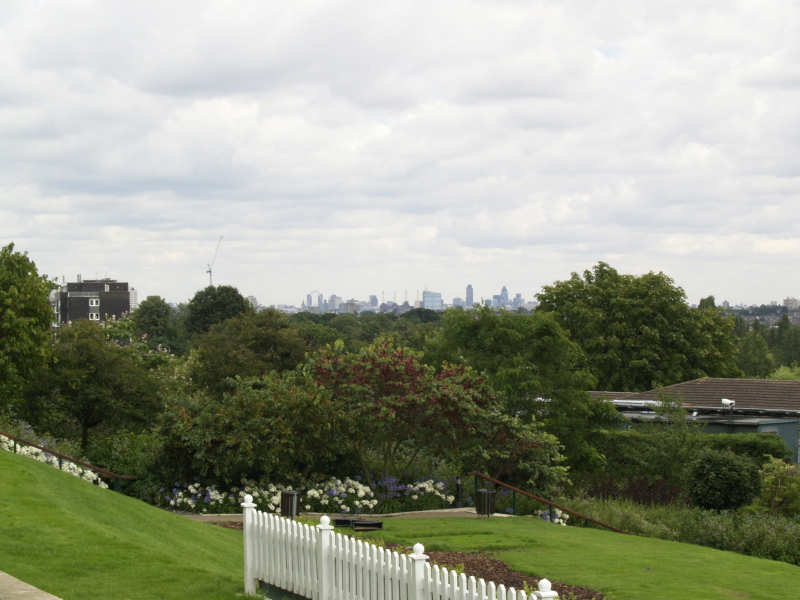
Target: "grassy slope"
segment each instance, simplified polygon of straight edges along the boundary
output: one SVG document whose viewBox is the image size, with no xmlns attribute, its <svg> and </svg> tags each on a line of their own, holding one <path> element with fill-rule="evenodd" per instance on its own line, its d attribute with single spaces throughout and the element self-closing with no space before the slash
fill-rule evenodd
<svg viewBox="0 0 800 600">
<path fill-rule="evenodd" d="M 30 459 L 0 451 L 0 570 L 67 600 L 102 598 L 112 600 L 202 598 L 212 600 L 230 600 L 243 591 L 242 533 L 189 520 L 146 505 L 141 502 L 95 486 Z"/>
<path fill-rule="evenodd" d="M 66 600 L 103 598 L 113 600 L 200 598 L 211 600 L 233 600 L 242 590 L 242 533 L 190 521 L 87 483 L 29 459 L 0 451 L 0 569 Z M 617 600 L 774 599 L 795 598 L 800 587 L 800 567 L 689 545 L 586 529 L 558 527 L 535 519 L 494 519 L 385 519 L 384 530 L 372 534 L 391 542 L 422 543 L 429 549 L 457 551 L 492 551 L 518 571 L 597 589 Z"/>
<path fill-rule="evenodd" d="M 388 541 L 411 545 L 420 541 L 429 550 L 462 551 L 489 551 L 518 571 L 575 585 L 584 585 L 601 591 L 616 600 L 671 600 L 776 599 L 797 598 L 800 587 L 800 567 L 692 545 L 618 534 L 599 530 L 556 526 L 540 520 L 519 518 L 457 519 L 385 519 L 384 530 L 370 535 Z"/>
</svg>

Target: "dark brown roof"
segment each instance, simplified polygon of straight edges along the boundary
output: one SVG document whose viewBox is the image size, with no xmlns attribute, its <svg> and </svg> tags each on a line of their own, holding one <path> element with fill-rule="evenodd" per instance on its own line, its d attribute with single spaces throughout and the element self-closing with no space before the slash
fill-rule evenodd
<svg viewBox="0 0 800 600">
<path fill-rule="evenodd" d="M 598 399 L 619 400 L 628 398 L 633 396 L 637 396 L 639 394 L 636 392 L 624 392 L 602 391 L 590 391 L 589 394 L 594 399 Z"/>
<path fill-rule="evenodd" d="M 678 393 L 682 395 L 685 405 L 717 409 L 722 408 L 721 399 L 735 400 L 735 410 L 747 409 L 791 411 L 800 411 L 800 381 L 786 380 L 739 379 L 729 378 L 702 378 L 665 387 L 661 389 L 625 396 L 621 400 L 643 401 L 656 399 L 660 391 Z"/>
</svg>

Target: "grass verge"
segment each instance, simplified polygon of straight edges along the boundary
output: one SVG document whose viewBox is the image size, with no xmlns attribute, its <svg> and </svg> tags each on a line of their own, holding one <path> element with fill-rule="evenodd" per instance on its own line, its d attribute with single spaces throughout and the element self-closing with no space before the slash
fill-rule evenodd
<svg viewBox="0 0 800 600">
<path fill-rule="evenodd" d="M 509 564 L 511 569 L 530 575 L 596 589 L 615 600 L 726 600 L 733 599 L 774 600 L 796 597 L 800 584 L 800 568 L 785 563 L 755 558 L 693 545 L 619 534 L 600 530 L 558 526 L 536 519 L 523 518 L 485 519 L 455 518 L 427 519 L 384 519 L 384 530 L 367 535 L 410 546 L 420 541 L 428 550 L 471 552 L 485 551 Z"/>
<path fill-rule="evenodd" d="M 243 594 L 243 557 L 241 533 L 179 517 L 117 493 L 99 488 L 44 464 L 6 452 L 0 452 L 0 570 L 65 600 L 138 600 L 202 598 L 206 600 L 231 600 Z"/>
</svg>

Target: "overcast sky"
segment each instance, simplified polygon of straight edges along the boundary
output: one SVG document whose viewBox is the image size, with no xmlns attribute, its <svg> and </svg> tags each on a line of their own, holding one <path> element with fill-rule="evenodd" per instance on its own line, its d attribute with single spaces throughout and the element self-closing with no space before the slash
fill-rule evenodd
<svg viewBox="0 0 800 600">
<path fill-rule="evenodd" d="M 214 284 L 231 284 L 265 304 L 300 304 L 311 291 L 365 299 L 370 294 L 415 298 L 418 290 L 440 291 L 448 303 L 472 283 L 476 299 L 498 294 L 502 285 L 530 300 L 544 286 L 605 261 L 624 273 L 664 272 L 684 288 L 691 303 L 713 293 L 719 301 L 762 303 L 800 295 L 800 6 L 799 0 L 553 1 L 454 1 L 352 2 L 6 0 L 0 4 L 0 244 L 12 242 L 50 276 L 128 280 L 141 293 L 184 302 L 208 284 L 208 269 L 220 236 L 224 236 L 213 270 Z"/>
</svg>

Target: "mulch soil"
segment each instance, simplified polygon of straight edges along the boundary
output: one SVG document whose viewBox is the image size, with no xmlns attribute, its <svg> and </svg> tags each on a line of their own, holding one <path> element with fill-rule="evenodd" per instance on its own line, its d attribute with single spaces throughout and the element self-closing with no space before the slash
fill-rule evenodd
<svg viewBox="0 0 800 600">
<path fill-rule="evenodd" d="M 467 577 L 473 576 L 487 581 L 493 581 L 497 585 L 504 584 L 506 588 L 513 587 L 518 590 L 524 589 L 524 583 L 527 583 L 530 589 L 536 590 L 539 578 L 528 576 L 511 570 L 505 563 L 482 552 L 475 553 L 457 552 L 431 551 L 425 550 L 431 562 L 443 567 L 462 569 Z M 569 585 L 551 580 L 552 589 L 558 592 L 561 600 L 604 600 L 604 594 L 589 588 Z M 232 522 L 217 522 L 216 525 L 233 529 L 242 530 L 244 524 Z M 400 552 L 411 552 L 411 548 L 385 542 L 386 547 L 392 550 Z"/>
</svg>

